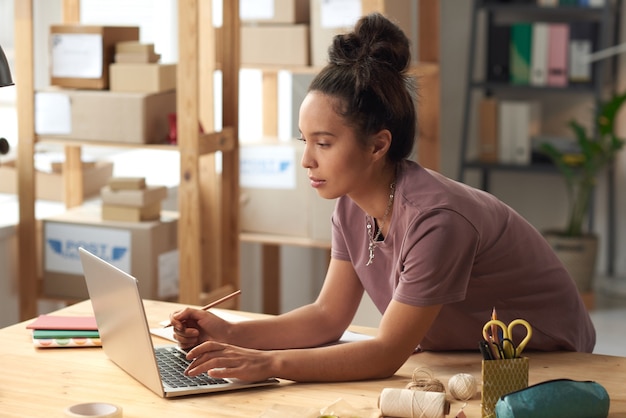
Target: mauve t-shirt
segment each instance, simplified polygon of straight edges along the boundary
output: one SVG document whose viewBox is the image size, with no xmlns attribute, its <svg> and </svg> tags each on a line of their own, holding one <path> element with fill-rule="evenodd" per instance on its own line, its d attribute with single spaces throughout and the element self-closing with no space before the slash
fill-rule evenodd
<svg viewBox="0 0 626 418">
<path fill-rule="evenodd" d="M 420 348 L 426 350 L 477 350 L 483 326 L 490 318 L 492 309 L 496 308 L 499 319 L 507 323 L 516 318 L 526 319 L 533 327 L 533 336 L 525 349 L 552 350 L 592 351 L 595 344 L 595 330 L 574 283 L 542 235 L 514 210 L 490 194 L 455 181 L 407 160 L 400 164 L 397 175 L 393 212 L 387 236 L 375 247 L 373 264 L 366 266 L 369 257 L 366 213 L 347 196 L 339 198 L 333 215 L 332 258 L 351 262 L 365 290 L 382 314 L 392 299 L 413 306 L 444 304 L 438 316 L 420 344 Z M 515 338 L 518 342 L 524 328 L 515 327 Z"/>
</svg>

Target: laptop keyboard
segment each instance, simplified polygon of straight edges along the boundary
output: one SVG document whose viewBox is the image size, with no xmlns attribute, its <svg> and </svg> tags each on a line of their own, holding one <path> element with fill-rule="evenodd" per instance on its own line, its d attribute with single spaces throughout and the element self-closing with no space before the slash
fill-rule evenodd
<svg viewBox="0 0 626 418">
<path fill-rule="evenodd" d="M 204 373 L 195 377 L 189 377 L 184 375 L 184 371 L 190 363 L 185 357 L 183 352 L 173 347 L 156 347 L 155 351 L 157 362 L 162 380 L 165 385 L 171 388 L 192 387 L 196 387 L 210 385 L 225 384 L 229 383 L 226 380 L 218 378 L 213 378 Z"/>
</svg>

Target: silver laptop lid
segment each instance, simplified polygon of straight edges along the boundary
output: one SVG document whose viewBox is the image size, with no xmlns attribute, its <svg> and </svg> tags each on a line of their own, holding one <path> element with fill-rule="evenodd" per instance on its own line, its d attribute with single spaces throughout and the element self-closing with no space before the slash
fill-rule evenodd
<svg viewBox="0 0 626 418">
<path fill-rule="evenodd" d="M 104 351 L 110 359 L 128 374 L 160 396 L 165 396 L 160 378 L 151 337 L 145 314 L 144 306 L 139 293 L 136 279 L 121 270 L 79 247 L 79 252 L 90 298 L 92 303 Z"/>
</svg>

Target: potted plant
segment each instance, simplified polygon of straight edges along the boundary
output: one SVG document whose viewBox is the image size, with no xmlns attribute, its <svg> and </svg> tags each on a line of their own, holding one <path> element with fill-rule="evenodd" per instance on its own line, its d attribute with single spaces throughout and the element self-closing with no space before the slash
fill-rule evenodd
<svg viewBox="0 0 626 418">
<path fill-rule="evenodd" d="M 600 105 L 594 121 L 594 125 L 591 133 L 576 121 L 572 121 L 568 124 L 576 136 L 579 152 L 574 154 L 561 151 L 552 144 L 543 142 L 541 149 L 553 162 L 564 178 L 569 202 L 569 212 L 565 229 L 548 231 L 544 234 L 572 276 L 581 292 L 590 292 L 595 270 L 598 237 L 592 232 L 584 229 L 589 213 L 591 197 L 598 177 L 614 160 L 617 153 L 623 146 L 625 141 L 616 135 L 614 127 L 617 114 L 626 99 L 626 93 L 613 96 L 609 101 Z"/>
</svg>

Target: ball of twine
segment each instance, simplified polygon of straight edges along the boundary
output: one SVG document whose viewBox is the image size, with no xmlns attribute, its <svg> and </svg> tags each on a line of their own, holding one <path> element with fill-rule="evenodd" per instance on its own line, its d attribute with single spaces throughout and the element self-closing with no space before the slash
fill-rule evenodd
<svg viewBox="0 0 626 418">
<path fill-rule="evenodd" d="M 449 379 L 448 386 L 451 395 L 457 400 L 466 401 L 470 399 L 475 395 L 477 388 L 477 384 L 476 380 L 473 375 L 465 373 L 459 373 L 454 375 Z"/>
<path fill-rule="evenodd" d="M 407 389 L 431 392 L 445 392 L 445 387 L 439 380 L 435 378 L 431 370 L 425 367 L 417 367 L 413 372 L 412 379 L 413 380 L 406 385 Z"/>
</svg>

